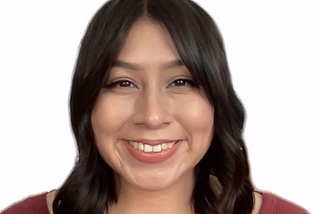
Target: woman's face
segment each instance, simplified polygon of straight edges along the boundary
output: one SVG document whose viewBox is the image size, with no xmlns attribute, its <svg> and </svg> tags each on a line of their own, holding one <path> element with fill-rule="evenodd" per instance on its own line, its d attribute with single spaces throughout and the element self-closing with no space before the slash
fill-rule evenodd
<svg viewBox="0 0 320 214">
<path fill-rule="evenodd" d="M 169 35 L 162 27 L 149 21 L 140 21 L 134 24 L 114 66 L 111 70 L 105 86 L 101 91 L 92 113 L 91 118 L 97 146 L 99 153 L 106 162 L 119 176 L 120 182 L 149 190 L 159 190 L 175 184 L 187 177 L 192 177 L 195 165 L 200 161 L 210 146 L 213 135 L 214 110 L 201 88 L 193 84 L 192 78 L 188 70 L 181 62 L 178 54 Z"/>
</svg>

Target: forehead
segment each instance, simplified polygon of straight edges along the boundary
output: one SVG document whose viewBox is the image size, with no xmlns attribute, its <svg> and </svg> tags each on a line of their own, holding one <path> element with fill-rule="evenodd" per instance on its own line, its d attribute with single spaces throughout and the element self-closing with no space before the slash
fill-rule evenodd
<svg viewBox="0 0 320 214">
<path fill-rule="evenodd" d="M 159 65 L 171 61 L 179 60 L 180 58 L 175 48 L 172 40 L 169 34 L 166 29 L 162 26 L 148 20 L 138 20 L 132 27 L 124 44 L 124 45 L 119 54 L 118 59 L 119 60 L 125 61 L 147 66 L 154 65 Z"/>
</svg>

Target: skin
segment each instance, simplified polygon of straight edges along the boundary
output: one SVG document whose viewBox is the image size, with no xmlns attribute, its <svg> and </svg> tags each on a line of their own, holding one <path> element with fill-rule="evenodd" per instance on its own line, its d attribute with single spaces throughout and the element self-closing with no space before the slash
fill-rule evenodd
<svg viewBox="0 0 320 214">
<path fill-rule="evenodd" d="M 190 198 L 194 182 L 194 167 L 199 162 L 206 152 L 213 136 L 214 122 L 214 110 L 204 94 L 202 88 L 192 87 L 187 84 L 178 85 L 173 82 L 178 79 L 193 79 L 184 65 L 167 64 L 180 58 L 166 30 L 158 25 L 146 20 L 139 20 L 132 28 L 121 52 L 117 59 L 132 64 L 120 64 L 112 68 L 111 72 L 106 85 L 121 80 L 129 80 L 123 86 L 109 87 L 102 89 L 92 113 L 92 124 L 99 152 L 103 158 L 114 170 L 116 177 L 116 183 L 118 198 L 118 203 L 110 206 L 110 213 L 114 214 L 149 213 L 181 213 L 185 214 L 194 213 L 190 204 Z M 124 139 L 143 139 L 181 139 L 181 144 L 178 150 L 170 159 L 160 163 L 152 164 L 142 163 L 134 159 L 128 152 L 124 145 Z M 252 214 L 258 214 L 262 203 L 262 195 L 255 192 L 254 197 L 255 202 Z M 56 191 L 47 194 L 48 209 L 52 214 L 52 204 Z"/>
<path fill-rule="evenodd" d="M 204 93 L 201 87 L 194 87 L 187 83 L 177 84 L 176 80 L 183 79 L 193 80 L 188 70 L 183 64 L 171 63 L 180 59 L 178 54 L 168 33 L 163 27 L 147 20 L 141 20 L 134 24 L 117 59 L 122 62 L 112 68 L 106 86 L 120 80 L 128 80 L 124 88 L 119 85 L 102 89 L 92 113 L 92 124 L 99 152 L 108 165 L 112 167 L 117 176 L 118 195 L 119 199 L 118 203 L 112 207 L 112 213 L 193 213 L 189 202 L 194 182 L 194 167 L 201 159 L 209 148 L 213 135 L 214 123 L 214 110 Z M 133 139 L 160 139 L 181 140 L 180 146 L 174 155 L 169 159 L 160 163 L 153 164 L 140 162 L 133 158 L 125 147 L 126 142 Z"/>
</svg>

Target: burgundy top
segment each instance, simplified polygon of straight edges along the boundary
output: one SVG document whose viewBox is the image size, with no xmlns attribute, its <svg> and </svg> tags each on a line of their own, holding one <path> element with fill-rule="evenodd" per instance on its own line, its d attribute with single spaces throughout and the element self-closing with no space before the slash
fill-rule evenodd
<svg viewBox="0 0 320 214">
<path fill-rule="evenodd" d="M 49 213 L 46 201 L 46 196 L 47 192 L 27 198 L 12 205 L 5 210 L 0 213 L 1 214 L 49 214 Z"/>
<path fill-rule="evenodd" d="M 268 193 L 262 193 L 262 203 L 261 208 L 259 214 L 308 214 L 308 212 L 297 206 L 291 203 L 272 194 Z M 2 212 L 0 214 L 49 214 L 46 201 L 46 192 L 38 195 L 28 198 L 11 206 Z"/>
<path fill-rule="evenodd" d="M 308 214 L 310 213 L 300 207 L 290 202 L 280 198 L 277 196 L 270 193 L 263 193 L 262 191 L 262 203 L 259 214 Z"/>
</svg>

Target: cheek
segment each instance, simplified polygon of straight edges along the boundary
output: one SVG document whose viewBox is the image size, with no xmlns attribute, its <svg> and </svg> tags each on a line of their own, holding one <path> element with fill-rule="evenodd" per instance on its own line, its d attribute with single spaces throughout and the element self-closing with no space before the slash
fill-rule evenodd
<svg viewBox="0 0 320 214">
<path fill-rule="evenodd" d="M 97 148 L 101 156 L 110 167 L 117 171 L 120 165 L 121 159 L 117 150 L 117 142 L 118 136 L 122 134 L 123 126 L 128 123 L 128 120 L 130 120 L 132 114 L 131 105 L 128 99 L 120 99 L 114 96 L 109 95 L 105 94 L 105 95 L 102 94 L 98 99 L 92 112 L 91 117 L 92 126 L 95 138 Z"/>
<path fill-rule="evenodd" d="M 210 133 L 213 129 L 214 114 L 214 110 L 213 108 L 207 100 L 203 98 L 195 97 L 197 98 L 191 98 L 180 104 L 176 110 L 177 116 L 182 123 L 191 130 L 198 132 L 204 132 L 210 130 Z"/>
<path fill-rule="evenodd" d="M 110 96 L 104 95 L 106 96 L 100 96 L 92 112 L 91 116 L 92 124 L 95 134 L 99 135 L 101 131 L 105 133 L 103 134 L 113 135 L 121 129 L 121 128 L 126 122 L 132 113 L 130 110 L 130 103 L 125 99 L 118 99 L 114 96 Z"/>
<path fill-rule="evenodd" d="M 91 117 L 92 126 L 94 133 L 97 147 L 100 154 L 109 165 L 112 165 L 109 160 L 115 160 L 117 154 L 116 152 L 116 146 L 117 140 L 121 132 L 123 126 L 127 123 L 130 118 L 132 113 L 130 110 L 130 103 L 125 99 L 117 99 L 113 96 L 101 95 L 98 100 L 92 112 Z"/>
<path fill-rule="evenodd" d="M 211 142 L 213 136 L 214 122 L 214 110 L 208 100 L 200 96 L 196 96 L 191 98 L 178 108 L 176 109 L 177 115 L 177 119 L 187 132 L 188 135 L 192 143 L 190 146 L 194 148 L 204 149 L 208 148 Z"/>
</svg>

